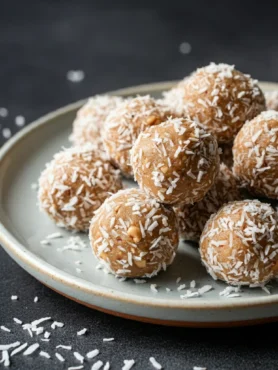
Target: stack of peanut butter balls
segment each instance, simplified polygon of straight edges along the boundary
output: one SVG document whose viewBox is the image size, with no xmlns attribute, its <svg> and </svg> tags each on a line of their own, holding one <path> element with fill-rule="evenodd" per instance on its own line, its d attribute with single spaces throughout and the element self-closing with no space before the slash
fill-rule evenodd
<svg viewBox="0 0 278 370">
<path fill-rule="evenodd" d="M 169 266 L 175 259 L 180 239 L 193 241 L 199 244 L 200 259 L 211 276 L 232 285 L 262 286 L 278 275 L 278 215 L 265 198 L 278 199 L 278 113 L 274 109 L 278 108 L 278 93 L 268 93 L 267 101 L 256 80 L 229 65 L 212 63 L 208 66 L 198 69 L 156 100 L 149 95 L 124 98 L 113 96 L 94 96 L 77 113 L 71 137 L 72 147 L 57 153 L 41 174 L 39 182 L 39 207 L 50 216 L 58 226 L 77 231 L 89 232 L 90 243 L 95 256 L 113 275 L 130 278 L 152 277 Z M 123 188 L 122 177 L 136 180 L 139 186 Z M 182 243 L 179 248 L 187 248 Z"/>
</svg>

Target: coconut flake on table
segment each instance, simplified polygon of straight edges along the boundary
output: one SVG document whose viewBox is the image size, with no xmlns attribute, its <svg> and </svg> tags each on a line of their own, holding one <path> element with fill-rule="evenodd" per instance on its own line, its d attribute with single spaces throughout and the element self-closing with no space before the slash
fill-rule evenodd
<svg viewBox="0 0 278 370">
<path fill-rule="evenodd" d="M 78 334 L 76 335 L 80 336 L 84 335 L 87 331 L 87 328 L 84 328 L 82 329 L 76 333 Z"/>
<path fill-rule="evenodd" d="M 2 353 L 2 360 L 1 358 L 0 363 L 4 363 L 5 368 L 6 367 L 9 367 L 10 366 L 10 362 L 9 355 L 7 350 L 4 350 Z"/>
<path fill-rule="evenodd" d="M 48 353 L 44 351 L 40 351 L 39 355 L 42 357 L 44 357 L 48 359 L 52 358 L 51 357 Z"/>
<path fill-rule="evenodd" d="M 3 324 L 1 327 L 0 325 L 1 330 L 8 332 L 11 332 L 11 330 L 5 326 Z"/>
<path fill-rule="evenodd" d="M 186 42 L 182 42 L 179 46 L 179 50 L 181 54 L 189 54 L 191 52 L 192 48 L 190 43 Z"/>
<path fill-rule="evenodd" d="M 2 130 L 2 134 L 5 139 L 9 139 L 11 136 L 11 130 L 8 128 L 3 128 Z"/>
<path fill-rule="evenodd" d="M 3 117 L 4 118 L 8 116 L 8 109 L 4 107 L 0 107 L 0 117 Z"/>
<path fill-rule="evenodd" d="M 110 342 L 116 340 L 113 338 L 103 338 L 103 342 Z"/>
<path fill-rule="evenodd" d="M 17 318 L 13 318 L 14 322 L 18 324 L 22 324 L 22 321 Z"/>
<path fill-rule="evenodd" d="M 15 117 L 15 124 L 20 127 L 24 126 L 25 124 L 25 117 L 21 115 L 19 115 Z"/>
<path fill-rule="evenodd" d="M 11 300 L 18 300 L 18 296 L 16 295 L 12 295 L 11 298 Z"/>
<path fill-rule="evenodd" d="M 55 355 L 57 359 L 61 362 L 64 362 L 65 360 L 65 359 L 60 353 L 56 352 Z"/>
<path fill-rule="evenodd" d="M 84 360 L 84 356 L 83 356 L 78 352 L 74 352 L 73 354 L 76 359 L 83 364 Z"/>
<path fill-rule="evenodd" d="M 134 366 L 135 362 L 135 360 L 133 359 L 129 360 L 124 360 L 124 367 L 123 365 L 122 370 L 129 370 Z"/>
<path fill-rule="evenodd" d="M 39 300 L 37 296 L 34 298 L 34 303 L 37 303 Z"/>
<path fill-rule="evenodd" d="M 86 357 L 89 359 L 91 359 L 97 356 L 100 352 L 98 349 L 95 349 L 91 351 L 86 354 Z"/>
<path fill-rule="evenodd" d="M 80 82 L 84 79 L 85 75 L 84 71 L 82 70 L 69 70 L 66 75 L 67 79 L 72 82 L 76 83 Z"/>
<path fill-rule="evenodd" d="M 162 369 L 162 365 L 156 361 L 157 360 L 153 357 L 150 357 L 149 360 L 152 365 L 155 369 L 160 370 Z"/>
<path fill-rule="evenodd" d="M 76 366 L 68 367 L 68 370 L 79 370 L 84 368 L 84 366 L 83 365 L 80 365 Z"/>
<path fill-rule="evenodd" d="M 72 346 L 61 345 L 57 345 L 56 347 L 57 349 L 60 348 L 67 350 L 71 350 L 72 348 Z"/>
<path fill-rule="evenodd" d="M 64 323 L 55 321 L 51 324 L 51 328 L 53 329 L 57 329 L 55 328 L 57 327 L 61 328 L 64 327 Z"/>
<path fill-rule="evenodd" d="M 110 368 L 110 363 L 108 362 L 106 362 L 103 368 L 103 370 L 109 370 Z"/>
<path fill-rule="evenodd" d="M 91 370 L 98 370 L 103 366 L 103 362 L 100 360 L 97 361 L 97 362 L 92 365 Z"/>
<path fill-rule="evenodd" d="M 194 366 L 193 369 L 194 370 L 207 370 L 207 368 L 205 367 Z"/>
</svg>

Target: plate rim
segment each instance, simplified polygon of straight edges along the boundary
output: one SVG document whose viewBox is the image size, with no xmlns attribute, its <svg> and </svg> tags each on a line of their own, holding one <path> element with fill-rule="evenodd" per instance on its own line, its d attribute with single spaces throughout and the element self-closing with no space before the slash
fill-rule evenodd
<svg viewBox="0 0 278 370">
<path fill-rule="evenodd" d="M 30 251 L 12 235 L 0 220 L 0 242 L 4 248 L 12 258 L 15 256 L 21 261 L 23 266 L 28 265 L 31 271 L 35 270 L 59 283 L 66 285 L 72 289 L 80 289 L 89 294 L 100 296 L 107 299 L 125 302 L 129 304 L 148 306 L 153 307 L 190 310 L 195 309 L 199 310 L 218 309 L 239 309 L 251 307 L 259 307 L 271 305 L 278 303 L 278 294 L 274 294 L 269 296 L 255 297 L 245 297 L 244 302 L 240 300 L 229 301 L 217 299 L 214 299 L 208 302 L 201 302 L 197 300 L 170 299 L 166 303 L 165 299 L 154 297 L 143 297 L 134 293 L 127 293 L 107 287 L 100 287 L 92 282 L 88 282 L 81 278 L 74 276 L 69 273 L 65 272 L 45 261 Z M 21 140 L 41 127 L 50 123 L 49 121 L 69 112 L 78 109 L 88 98 L 67 105 L 61 108 L 55 110 L 37 119 L 21 130 L 5 143 L 0 150 L 0 168 L 5 158 L 16 146 Z M 136 95 L 146 91 L 150 92 L 160 90 L 166 90 L 172 87 L 178 81 L 167 81 L 161 82 L 146 84 L 110 91 L 103 94 L 119 95 L 123 96 L 132 95 Z M 278 89 L 278 83 L 266 82 L 261 81 L 260 85 L 266 89 Z"/>
</svg>

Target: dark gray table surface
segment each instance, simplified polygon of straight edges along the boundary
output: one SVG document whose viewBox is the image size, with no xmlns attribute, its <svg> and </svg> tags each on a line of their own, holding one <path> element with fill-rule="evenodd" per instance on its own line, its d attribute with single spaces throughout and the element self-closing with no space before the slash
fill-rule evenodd
<svg viewBox="0 0 278 370">
<path fill-rule="evenodd" d="M 229 6 L 224 2 L 193 1 L 189 3 L 185 1 L 81 1 L 21 1 L 1 1 L 0 20 L 0 107 L 8 107 L 9 117 L 0 119 L 0 146 L 5 141 L 1 134 L 3 128 L 8 127 L 15 133 L 19 129 L 14 122 L 15 115 L 23 115 L 28 123 L 41 115 L 61 106 L 96 93 L 143 83 L 181 78 L 196 68 L 212 61 L 233 63 L 241 70 L 261 80 L 278 81 L 278 4 L 274 2 L 261 2 L 260 8 L 252 1 L 232 1 Z M 16 340 L 32 342 L 27 334 L 11 320 L 16 316 L 26 323 L 46 315 L 65 323 L 65 327 L 55 331 L 50 342 L 42 344 L 43 349 L 54 355 L 56 345 L 71 343 L 81 354 L 98 347 L 101 351 L 100 360 L 111 362 L 112 369 L 120 369 L 124 359 L 136 359 L 135 369 L 152 369 L 147 359 L 152 355 L 167 369 L 191 369 L 195 366 L 205 366 L 208 370 L 219 369 L 278 369 L 277 324 L 245 328 L 214 330 L 161 327 L 128 321 L 91 310 L 60 296 L 42 285 L 14 263 L 4 251 L 0 248 L 0 324 L 8 327 L 13 331 L 9 333 L 0 330 L 0 344 L 12 342 Z M 56 359 L 46 360 L 35 354 L 29 357 L 19 355 L 12 358 L 11 369 L 62 369 L 78 364 L 71 353 L 66 353 L 66 361 L 63 365 Z M 72 83 L 66 79 L 67 70 L 83 69 L 87 75 L 82 83 Z M 189 54 L 181 54 L 178 46 L 183 42 L 189 42 L 193 48 Z M 84 327 L 88 328 L 88 335 L 78 338 L 75 333 Z M 102 343 L 103 337 L 115 337 L 115 342 Z M 11 301 L 11 294 L 18 295 L 19 301 Z M 32 302 L 35 296 L 39 297 L 39 303 Z M 91 369 L 88 362 L 84 369 Z"/>
</svg>

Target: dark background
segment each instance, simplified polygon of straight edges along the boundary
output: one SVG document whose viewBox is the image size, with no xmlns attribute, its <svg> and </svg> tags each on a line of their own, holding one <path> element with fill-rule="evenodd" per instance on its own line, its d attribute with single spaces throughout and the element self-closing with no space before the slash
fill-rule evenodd
<svg viewBox="0 0 278 370">
<path fill-rule="evenodd" d="M 0 146 L 4 143 L 2 129 L 8 127 L 15 133 L 19 129 L 14 122 L 15 115 L 23 115 L 28 123 L 53 109 L 93 94 L 137 84 L 182 78 L 199 66 L 206 65 L 211 61 L 235 64 L 237 68 L 261 80 L 278 81 L 278 1 L 261 1 L 259 6 L 253 1 L 150 1 L 115 1 L 111 0 L 93 1 L 40 1 L 32 0 L 19 1 L 0 0 L 0 107 L 5 107 L 10 111 L 7 118 L 0 118 Z M 48 315 L 66 324 L 65 328 L 56 331 L 55 338 L 43 347 L 52 354 L 56 345 L 72 343 L 83 354 L 94 348 L 99 348 L 102 353 L 100 357 L 103 361 L 111 361 L 112 369 L 120 369 L 124 359 L 134 358 L 138 363 L 133 369 L 152 369 L 147 360 L 153 354 L 166 369 L 190 369 L 194 366 L 205 366 L 208 370 L 219 369 L 278 369 L 277 324 L 248 328 L 216 330 L 169 328 L 138 323 L 116 318 L 85 308 L 60 296 L 43 286 L 17 266 L 1 248 L 0 256 L 0 325 L 5 325 L 12 329 L 12 333 L 0 332 L 0 344 L 18 340 L 27 341 L 29 336 L 11 322 L 14 316 L 26 322 Z M 20 355 L 13 357 L 12 369 L 61 369 L 78 363 L 73 360 L 61 365 L 56 359 L 46 360 L 35 355 L 25 358 Z M 66 79 L 67 70 L 83 69 L 87 77 L 80 83 L 72 83 Z M 178 46 L 183 42 L 189 42 L 192 48 L 190 54 L 181 54 Z M 84 327 L 90 329 L 87 337 L 77 338 L 75 333 Z M 115 342 L 103 344 L 102 337 L 115 337 Z M 11 294 L 18 294 L 19 301 L 11 302 Z M 36 304 L 32 302 L 36 295 L 41 300 Z"/>
</svg>

